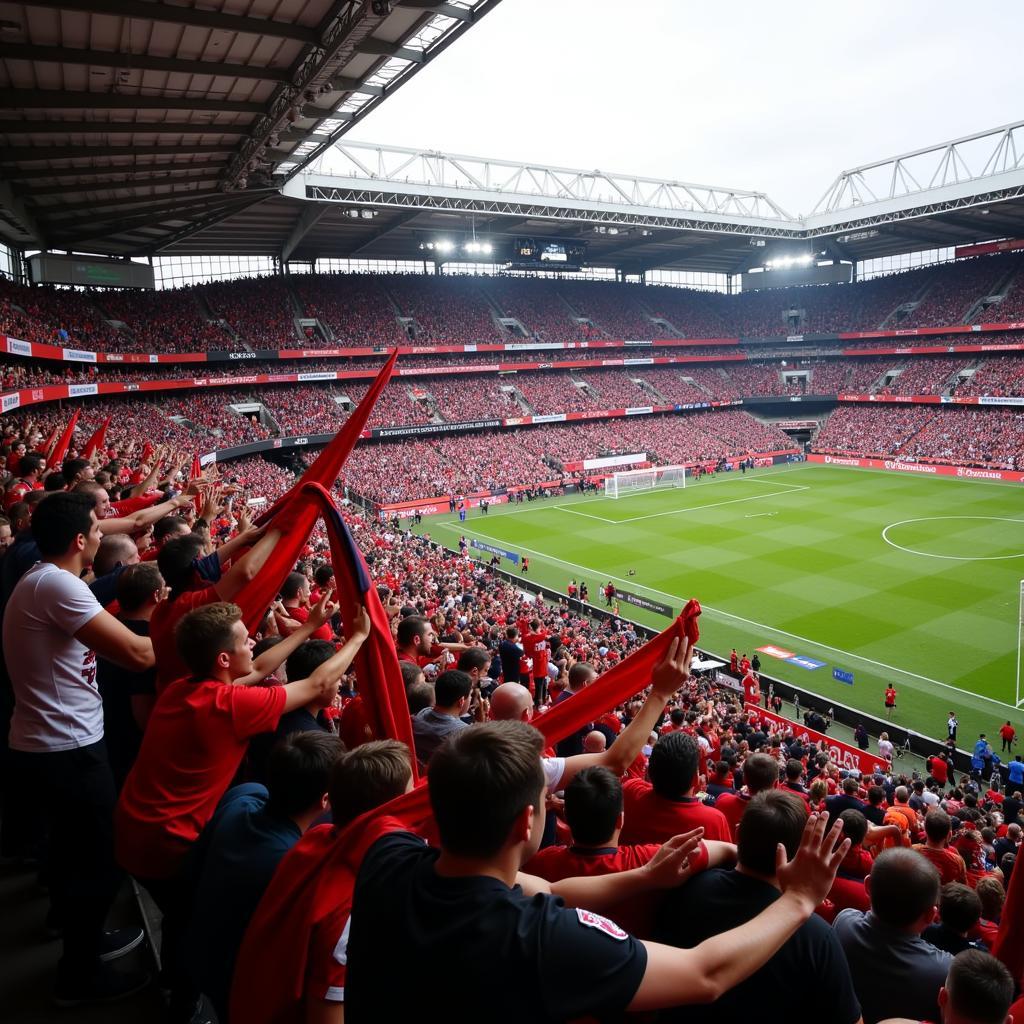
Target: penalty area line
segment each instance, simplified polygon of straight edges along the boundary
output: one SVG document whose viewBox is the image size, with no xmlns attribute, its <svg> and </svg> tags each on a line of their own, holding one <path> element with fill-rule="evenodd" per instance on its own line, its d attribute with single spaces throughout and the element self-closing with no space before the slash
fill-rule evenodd
<svg viewBox="0 0 1024 1024">
<path fill-rule="evenodd" d="M 796 640 L 813 648 L 841 655 L 846 659 L 856 661 L 928 683 L 982 701 L 1015 711 L 1020 709 L 1010 703 L 993 698 L 938 680 L 847 651 L 732 613 L 703 604 L 705 611 L 746 624 L 776 635 Z M 515 544 L 516 549 L 532 556 L 618 582 L 630 587 L 635 587 L 676 602 L 685 600 L 678 595 L 669 593 L 638 583 L 635 577 L 629 579 L 559 558 L 548 553 Z M 500 538 L 477 531 L 466 529 L 459 530 L 459 524 L 439 523 L 439 527 L 475 536 L 491 541 L 507 543 Z"/>
</svg>

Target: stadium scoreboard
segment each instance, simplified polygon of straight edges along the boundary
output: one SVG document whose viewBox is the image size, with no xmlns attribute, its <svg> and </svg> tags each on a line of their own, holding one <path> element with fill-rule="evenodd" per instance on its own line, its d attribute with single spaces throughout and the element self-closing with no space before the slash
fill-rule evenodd
<svg viewBox="0 0 1024 1024">
<path fill-rule="evenodd" d="M 536 239 L 528 237 L 519 237 L 514 240 L 511 253 L 510 266 L 515 269 L 554 271 L 577 271 L 584 266 L 586 255 L 586 243 L 575 240 L 552 239 L 548 238 Z"/>
</svg>

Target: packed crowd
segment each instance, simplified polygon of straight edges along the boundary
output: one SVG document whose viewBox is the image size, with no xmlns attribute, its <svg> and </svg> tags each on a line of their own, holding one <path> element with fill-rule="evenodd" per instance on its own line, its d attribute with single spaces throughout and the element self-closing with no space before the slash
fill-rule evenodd
<svg viewBox="0 0 1024 1024">
<path fill-rule="evenodd" d="M 646 416 L 612 421 L 546 425 L 539 427 L 383 443 L 357 448 L 346 467 L 345 482 L 355 493 L 380 503 L 467 494 L 504 487 L 521 487 L 545 481 L 559 482 L 565 464 L 607 455 L 646 453 L 651 462 L 668 465 L 699 462 L 715 464 L 723 457 L 792 449 L 792 442 L 783 432 L 740 411 L 723 410 L 678 416 Z"/>
<path fill-rule="evenodd" d="M 971 363 L 970 357 L 950 358 L 928 356 L 908 361 L 904 363 L 898 375 L 887 385 L 877 390 L 882 394 L 911 396 L 947 393 L 955 384 L 957 374 Z"/>
<path fill-rule="evenodd" d="M 871 773 L 843 769 L 798 721 L 782 725 L 741 702 L 736 682 L 691 674 L 692 643 L 679 639 L 653 644 L 618 613 L 586 614 L 567 600 L 545 603 L 482 564 L 398 527 L 341 509 L 380 594 L 375 623 L 357 606 L 340 619 L 331 589 L 338 584 L 323 534 L 287 538 L 287 524 L 252 525 L 248 502 L 278 497 L 291 479 L 269 463 L 238 462 L 232 481 L 209 474 L 188 483 L 184 460 L 164 450 L 128 506 L 108 507 L 103 481 L 144 472 L 141 463 L 72 459 L 57 469 L 68 489 L 41 483 L 0 556 L 4 667 L 13 697 L 3 775 L 5 855 L 45 856 L 52 928 L 64 939 L 53 994 L 64 1007 L 122 998 L 152 983 L 146 971 L 113 963 L 144 942 L 141 928 L 104 929 L 108 910 L 129 873 L 163 913 L 160 953 L 170 1021 L 270 1022 L 426 1015 L 466 1021 L 487 1003 L 498 1020 L 602 1018 L 663 1009 L 682 1020 L 790 1019 L 794 991 L 804 1011 L 838 1024 L 903 1019 L 988 1024 L 1004 1021 L 1019 991 L 1020 951 L 1000 945 L 1021 906 L 1005 903 L 1020 846 L 1024 761 L 1009 765 L 1007 786 L 987 770 L 958 776 L 941 750 L 929 759 L 926 779 L 903 774 L 882 758 Z M 381 685 L 358 654 L 369 645 L 391 661 L 400 736 L 367 742 L 365 704 Z M 426 774 L 432 818 L 417 817 L 410 800 L 391 820 L 362 816 L 410 789 L 417 769 Z M 573 720 L 549 750 L 531 723 L 568 711 Z M 498 960 L 518 981 L 493 1001 Z M 443 966 L 490 964 L 457 972 L 456 984 L 438 985 Z M 5 457 L 36 438 L 5 432 Z M 249 587 L 269 578 L 269 604 Z M 615 679 L 616 699 L 590 688 Z"/>
<path fill-rule="evenodd" d="M 385 346 L 413 342 L 467 344 L 525 340 L 499 323 L 501 316 L 517 319 L 529 339 L 565 343 L 597 338 L 652 340 L 674 337 L 764 337 L 877 329 L 881 326 L 912 328 L 956 324 L 995 287 L 1010 278 L 1008 296 L 971 317 L 977 323 L 1014 320 L 1022 291 L 1020 254 L 1006 254 L 944 264 L 849 285 L 755 290 L 733 294 L 610 282 L 440 275 L 298 275 L 234 280 L 157 293 L 86 292 L 0 283 L 0 330 L 20 339 L 104 351 L 185 351 L 318 347 L 331 339 L 297 327 L 296 317 L 318 319 L 336 344 Z M 909 315 L 895 319 L 896 308 L 915 300 L 919 303 Z"/>
<path fill-rule="evenodd" d="M 994 259 L 983 257 L 930 268 L 928 286 L 923 298 L 910 314 L 900 320 L 897 326 L 902 328 L 961 324 L 973 305 L 980 299 L 987 297 L 1010 272 L 1019 272 L 1024 263 L 1020 254 L 1010 254 Z M 1001 322 L 1006 312 L 997 304 L 981 314 L 981 322 L 990 318 Z"/>
<path fill-rule="evenodd" d="M 961 379 L 954 392 L 958 395 L 1013 396 L 1024 394 L 1024 358 L 1011 358 L 997 359 L 987 358 L 980 363 L 973 374 L 966 378 Z"/>
<path fill-rule="evenodd" d="M 269 276 L 256 278 L 243 278 L 208 283 L 197 287 L 197 291 L 213 315 L 226 323 L 230 331 L 252 349 L 276 349 L 280 347 L 294 347 L 295 341 L 304 342 L 295 325 L 296 311 L 288 282 L 279 277 Z"/>
<path fill-rule="evenodd" d="M 397 320 L 396 310 L 386 288 L 386 278 L 375 275 L 293 275 L 290 282 L 306 317 L 316 318 L 330 330 L 337 344 L 355 347 L 380 345 L 391 346 L 407 344 L 410 339 Z M 284 347 L 297 347 L 298 339 L 290 339 Z"/>
<path fill-rule="evenodd" d="M 844 453 L 878 457 L 898 457 L 908 460 L 929 461 L 1012 470 L 1024 470 L 1024 414 L 1016 409 L 924 406 L 882 407 L 841 406 L 831 415 L 813 443 L 815 452 Z"/>
</svg>

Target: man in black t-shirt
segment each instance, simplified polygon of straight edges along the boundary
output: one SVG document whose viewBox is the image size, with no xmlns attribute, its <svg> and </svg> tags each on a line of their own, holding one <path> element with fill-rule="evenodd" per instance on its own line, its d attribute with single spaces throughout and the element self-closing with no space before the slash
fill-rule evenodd
<svg viewBox="0 0 1024 1024">
<path fill-rule="evenodd" d="M 103 701 L 105 738 L 110 765 L 119 791 L 138 754 L 145 726 L 156 699 L 156 669 L 152 668 L 137 671 L 129 670 L 103 658 L 97 658 L 97 682 Z M 136 635 L 149 637 L 149 619 L 163 594 L 164 584 L 157 565 L 149 562 L 126 566 L 116 580 L 116 593 L 119 610 L 117 618 Z"/>
<path fill-rule="evenodd" d="M 791 856 L 799 846 L 808 816 L 806 805 L 794 794 L 773 789 L 756 795 L 746 806 L 739 829 L 737 868 L 716 868 L 700 874 L 662 900 L 656 934 L 657 939 L 686 950 L 727 929 L 739 928 L 781 897 L 776 870 L 776 850 L 780 842 Z M 760 1024 L 791 1024 L 793 1008 L 792 997 L 798 992 L 802 1016 L 838 1024 L 856 1024 L 862 1015 L 841 946 L 827 923 L 815 914 L 777 949 L 765 965 L 710 1006 L 687 1007 L 685 1012 L 664 1015 L 667 1020 L 685 1020 L 689 1024 L 754 1019 Z"/>
<path fill-rule="evenodd" d="M 706 851 L 699 843 L 699 830 L 672 839 L 645 867 L 613 875 L 568 879 L 551 884 L 518 871 L 537 850 L 544 825 L 544 775 L 540 758 L 544 743 L 541 734 L 523 722 L 490 722 L 457 732 L 432 756 L 429 773 L 429 792 L 442 850 L 432 849 L 408 832 L 393 832 L 374 842 L 364 858 L 356 883 L 347 953 L 345 1015 L 350 1021 L 428 1019 L 501 1022 L 560 1021 L 586 1015 L 605 1016 L 715 999 L 766 963 L 774 950 L 799 930 L 828 891 L 849 841 L 833 850 L 837 829 L 826 835 L 822 817 L 808 824 L 797 856 L 779 870 L 782 893 L 755 921 L 695 950 L 681 950 L 637 940 L 599 912 L 644 891 L 673 886 L 689 877 Z"/>
</svg>

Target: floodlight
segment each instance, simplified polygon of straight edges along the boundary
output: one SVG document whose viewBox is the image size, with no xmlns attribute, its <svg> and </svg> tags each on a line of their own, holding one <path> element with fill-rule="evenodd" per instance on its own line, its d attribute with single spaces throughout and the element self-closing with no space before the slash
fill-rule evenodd
<svg viewBox="0 0 1024 1024">
<path fill-rule="evenodd" d="M 486 254 L 490 254 L 493 249 L 492 244 L 484 242 L 486 243 L 482 243 L 480 247 L 482 252 Z"/>
<path fill-rule="evenodd" d="M 445 239 L 441 239 L 436 242 L 436 248 L 441 252 L 447 253 L 452 251 L 455 245 L 449 240 Z"/>
</svg>

